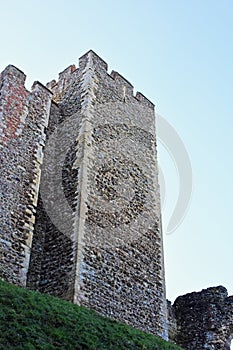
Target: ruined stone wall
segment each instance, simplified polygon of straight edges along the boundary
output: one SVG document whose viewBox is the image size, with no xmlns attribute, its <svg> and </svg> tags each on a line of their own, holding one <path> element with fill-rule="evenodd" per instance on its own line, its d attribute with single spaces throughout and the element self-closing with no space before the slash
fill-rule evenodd
<svg viewBox="0 0 233 350">
<path fill-rule="evenodd" d="M 233 338 L 233 296 L 228 297 L 226 288 L 220 286 L 206 289 L 199 292 L 194 292 L 177 298 L 173 306 L 173 313 L 176 323 L 176 334 L 173 333 L 173 340 L 186 350 L 201 350 L 205 349 L 210 350 L 230 350 L 230 345 Z"/>
<path fill-rule="evenodd" d="M 48 131 L 49 135 L 45 150 L 45 159 L 42 172 L 39 207 L 37 213 L 35 234 L 28 280 L 29 287 L 60 296 L 96 310 L 102 314 L 115 318 L 147 331 L 166 337 L 166 319 L 163 250 L 160 215 L 160 202 L 156 148 L 154 105 L 141 94 L 133 95 L 133 86 L 115 71 L 110 76 L 107 71 L 107 64 L 92 51 L 80 58 L 78 70 L 72 65 L 59 75 L 59 82 L 53 81 L 47 85 L 53 92 L 53 97 L 57 104 L 52 106 Z"/>
<path fill-rule="evenodd" d="M 0 276 L 10 282 L 20 285 L 25 285 L 30 253 L 31 244 L 34 226 L 35 214 L 37 204 L 38 190 L 40 178 L 40 168 L 42 160 L 42 149 L 45 139 L 45 129 L 48 123 L 49 112 L 51 101 L 51 92 L 45 87 L 37 82 L 33 84 L 32 92 L 28 92 L 24 87 L 25 77 L 24 73 L 13 66 L 9 66 L 0 74 L 0 154 L 1 162 L 0 185 L 1 206 L 0 211 Z"/>
</svg>

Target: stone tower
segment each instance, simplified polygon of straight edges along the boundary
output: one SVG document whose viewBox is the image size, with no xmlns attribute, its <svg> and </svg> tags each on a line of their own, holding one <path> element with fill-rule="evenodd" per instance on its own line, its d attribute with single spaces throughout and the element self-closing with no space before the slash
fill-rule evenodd
<svg viewBox="0 0 233 350">
<path fill-rule="evenodd" d="M 102 314 L 127 323 L 135 327 L 166 338 L 168 330 L 171 339 L 187 350 L 197 350 L 208 349 L 229 350 L 233 334 L 233 296 L 228 297 L 226 289 L 220 286 L 178 297 L 173 306 L 166 303 L 160 201 L 156 147 L 156 137 L 154 105 L 140 93 L 133 95 L 133 86 L 117 72 L 108 73 L 106 63 L 91 50 L 80 58 L 78 68 L 72 65 L 59 74 L 59 80 L 50 82 L 46 87 L 38 82 L 34 82 L 31 93 L 25 89 L 25 74 L 11 64 L 0 75 L 0 158 L 1 162 L 0 185 L 0 278 L 18 285 L 48 293 L 93 309 Z"/>
<path fill-rule="evenodd" d="M 79 67 L 71 66 L 61 73 L 57 82 L 53 81 L 44 87 L 37 83 L 31 95 L 23 86 L 25 75 L 12 66 L 2 75 L 1 107 L 7 123 L 13 125 L 14 140 L 7 135 L 10 141 L 5 153 L 4 191 L 6 198 L 3 216 L 7 226 L 9 217 L 13 224 L 3 229 L 4 260 L 9 266 L 3 274 L 4 279 L 44 292 L 52 294 L 96 310 L 100 313 L 166 338 L 166 308 L 160 200 L 157 162 L 154 105 L 140 93 L 133 95 L 133 86 L 117 72 L 108 73 L 106 63 L 91 50 L 79 59 Z M 15 95 L 19 96 L 9 111 L 7 99 L 12 103 Z M 13 187 L 8 186 L 13 175 Z M 12 84 L 16 84 L 16 91 L 12 90 Z"/>
</svg>

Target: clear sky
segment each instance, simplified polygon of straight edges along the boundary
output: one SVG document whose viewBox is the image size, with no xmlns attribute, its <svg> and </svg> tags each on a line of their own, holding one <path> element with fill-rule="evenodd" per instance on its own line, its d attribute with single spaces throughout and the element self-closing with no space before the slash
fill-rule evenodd
<svg viewBox="0 0 233 350">
<path fill-rule="evenodd" d="M 135 91 L 139 90 L 155 103 L 157 110 L 175 129 L 183 141 L 191 159 L 194 179 L 194 186 L 192 200 L 187 214 L 183 222 L 173 234 L 164 236 L 167 295 L 172 301 L 179 295 L 210 286 L 223 285 L 228 288 L 229 294 L 233 294 L 233 278 L 232 274 L 233 256 L 233 233 L 231 220 L 233 216 L 233 164 L 232 160 L 233 144 L 233 19 L 233 0 L 213 0 L 152 0 L 85 1 L 71 0 L 46 0 L 34 1 L 2 0 L 0 8 L 0 30 L 1 34 L 0 59 L 0 70 L 10 63 L 15 65 L 26 73 L 28 88 L 35 79 L 45 83 L 57 77 L 58 73 L 71 64 L 77 63 L 80 56 L 90 49 L 95 51 L 109 64 L 109 69 L 118 71 L 135 86 Z M 159 161 L 165 175 L 166 189 L 166 204 L 163 210 L 163 226 L 166 228 L 178 194 L 178 176 L 170 156 L 161 145 L 159 151 Z"/>
</svg>

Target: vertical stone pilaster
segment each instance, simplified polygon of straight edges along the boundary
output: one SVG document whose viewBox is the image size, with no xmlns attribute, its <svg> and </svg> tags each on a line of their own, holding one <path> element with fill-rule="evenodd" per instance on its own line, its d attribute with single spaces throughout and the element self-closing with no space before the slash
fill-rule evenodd
<svg viewBox="0 0 233 350">
<path fill-rule="evenodd" d="M 74 226 L 75 234 L 75 238 L 77 246 L 76 265 L 74 300 L 75 303 L 80 303 L 80 297 L 82 292 L 81 288 L 82 280 L 82 273 L 81 273 L 84 256 L 83 255 L 84 233 L 85 227 L 85 223 L 87 212 L 88 190 L 88 176 L 89 178 L 88 169 L 89 163 L 92 157 L 92 146 L 91 148 L 93 129 L 94 105 L 96 100 L 95 95 L 95 91 L 97 87 L 92 52 L 88 52 L 86 63 L 83 67 L 83 73 L 80 86 L 81 92 L 81 115 L 82 125 L 80 130 L 79 139 L 82 140 L 80 143 L 83 149 L 83 157 L 80 166 L 80 173 L 79 177 L 80 181 L 79 191 L 80 191 L 79 201 L 76 209 L 75 228 Z"/>
</svg>

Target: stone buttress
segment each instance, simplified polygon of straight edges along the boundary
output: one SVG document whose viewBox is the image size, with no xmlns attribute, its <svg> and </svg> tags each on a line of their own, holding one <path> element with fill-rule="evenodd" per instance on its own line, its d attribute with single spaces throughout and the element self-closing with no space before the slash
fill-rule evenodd
<svg viewBox="0 0 233 350">
<path fill-rule="evenodd" d="M 102 314 L 127 323 L 133 326 L 166 338 L 166 312 L 163 249 L 160 213 L 161 215 L 156 145 L 154 105 L 140 93 L 133 95 L 133 87 L 126 79 L 116 72 L 108 74 L 106 63 L 91 50 L 79 59 L 79 69 L 72 65 L 59 75 L 59 82 L 53 81 L 46 86 L 54 92 L 48 129 L 48 140 L 45 147 L 45 151 L 30 267 L 28 275 L 28 287 L 53 294 L 93 309 Z"/>
</svg>

